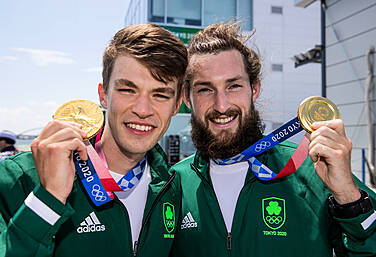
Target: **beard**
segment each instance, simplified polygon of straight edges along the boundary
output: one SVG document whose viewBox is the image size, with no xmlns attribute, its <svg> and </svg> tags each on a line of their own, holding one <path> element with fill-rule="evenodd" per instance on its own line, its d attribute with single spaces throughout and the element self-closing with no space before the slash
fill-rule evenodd
<svg viewBox="0 0 376 257">
<path fill-rule="evenodd" d="M 248 113 L 245 114 L 243 119 L 241 110 L 237 108 L 227 110 L 224 114 L 214 110 L 206 115 L 205 116 L 205 122 L 200 120 L 192 113 L 191 119 L 192 131 L 192 140 L 197 150 L 201 153 L 204 158 L 225 159 L 235 156 L 250 146 L 258 140 L 262 138 L 262 134 L 265 126 L 262 123 L 258 111 L 254 109 L 254 105 L 252 102 Z M 229 117 L 236 115 L 238 116 L 239 126 L 235 132 L 231 132 L 225 129 L 215 136 L 209 129 L 209 120 L 220 117 L 222 115 Z"/>
</svg>

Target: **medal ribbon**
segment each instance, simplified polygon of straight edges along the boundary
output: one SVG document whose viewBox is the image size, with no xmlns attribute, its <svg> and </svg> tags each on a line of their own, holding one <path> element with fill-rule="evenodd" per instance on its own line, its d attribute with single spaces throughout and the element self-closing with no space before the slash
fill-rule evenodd
<svg viewBox="0 0 376 257">
<path fill-rule="evenodd" d="M 114 199 L 113 192 L 125 190 L 132 188 L 138 182 L 142 175 L 146 165 L 146 156 L 134 167 L 121 178 L 117 184 L 109 172 L 107 164 L 100 143 L 100 132 L 97 136 L 95 141 L 96 149 L 98 149 L 98 154 L 88 140 L 84 142 L 86 146 L 88 155 L 88 160 L 86 161 L 80 159 L 78 152 L 74 151 L 73 158 L 77 173 L 86 191 L 93 203 L 97 206 L 102 205 Z"/>
<path fill-rule="evenodd" d="M 303 130 L 297 117 L 296 117 L 283 125 L 258 141 L 251 146 L 234 157 L 222 160 L 218 159 L 213 160 L 220 165 L 228 165 L 247 160 L 251 169 L 258 178 L 265 181 L 286 176 L 291 174 L 296 171 L 306 158 L 308 155 L 308 149 L 309 141 L 308 134 L 306 133 L 299 145 L 283 169 L 277 174 L 271 170 L 254 157 L 268 150 Z"/>
</svg>

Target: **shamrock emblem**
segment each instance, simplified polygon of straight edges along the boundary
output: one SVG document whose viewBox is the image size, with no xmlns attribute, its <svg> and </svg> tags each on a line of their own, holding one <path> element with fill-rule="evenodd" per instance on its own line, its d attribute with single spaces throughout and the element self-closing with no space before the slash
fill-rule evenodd
<svg viewBox="0 0 376 257">
<path fill-rule="evenodd" d="M 278 204 L 278 202 L 276 201 L 270 201 L 269 204 L 270 205 L 266 207 L 266 209 L 269 215 L 279 215 L 282 209 Z"/>
<path fill-rule="evenodd" d="M 170 206 L 167 206 L 165 214 L 167 220 L 168 219 L 173 219 L 173 213 Z"/>
</svg>

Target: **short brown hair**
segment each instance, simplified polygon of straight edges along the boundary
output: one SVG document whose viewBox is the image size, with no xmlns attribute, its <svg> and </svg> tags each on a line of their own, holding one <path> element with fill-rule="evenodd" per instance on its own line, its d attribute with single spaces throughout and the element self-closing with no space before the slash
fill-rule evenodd
<svg viewBox="0 0 376 257">
<path fill-rule="evenodd" d="M 103 69 L 102 73 L 104 90 L 107 92 L 114 63 L 118 56 L 129 55 L 137 60 L 147 67 L 150 71 L 152 76 L 157 80 L 166 83 L 177 79 L 178 83 L 177 94 L 178 98 L 180 97 L 184 76 L 187 65 L 187 50 L 184 44 L 173 34 L 160 26 L 153 24 L 142 24 L 140 25 L 132 25 L 122 29 L 117 32 L 105 50 L 103 56 Z"/>
<path fill-rule="evenodd" d="M 194 35 L 188 47 L 188 53 L 189 59 L 196 54 L 217 54 L 222 51 L 230 50 L 234 49 L 239 51 L 243 58 L 244 66 L 248 75 L 251 86 L 260 80 L 261 62 L 259 55 L 253 50 L 246 45 L 247 40 L 254 34 L 247 36 L 243 36 L 239 23 L 231 22 L 210 25 L 203 30 Z M 193 71 L 191 67 L 189 67 L 186 73 L 185 87 L 186 93 L 189 93 L 190 87 L 193 77 Z"/>
</svg>

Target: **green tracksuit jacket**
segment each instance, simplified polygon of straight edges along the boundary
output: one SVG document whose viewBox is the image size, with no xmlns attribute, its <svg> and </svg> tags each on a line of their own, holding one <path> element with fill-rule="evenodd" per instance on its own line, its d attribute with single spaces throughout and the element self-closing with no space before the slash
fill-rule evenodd
<svg viewBox="0 0 376 257">
<path fill-rule="evenodd" d="M 31 152 L 22 153 L 9 158 L 0 163 L 0 256 L 59 256 L 90 257 L 101 256 L 168 256 L 171 248 L 175 231 L 175 221 L 180 199 L 174 179 L 175 174 L 168 173 L 168 165 L 163 151 L 158 145 L 148 152 L 148 159 L 152 180 L 149 185 L 148 195 L 143 218 L 143 223 L 137 245 L 137 255 L 133 252 L 130 224 L 127 211 L 121 202 L 117 199 L 98 207 L 91 203 L 79 179 L 75 180 L 73 188 L 65 206 L 50 194 L 40 185 L 32 157 Z M 44 204 L 56 213 L 56 222 L 52 225 L 36 214 L 25 202 L 31 191 Z M 33 207 L 43 209 L 40 205 Z M 165 211 L 169 205 L 167 216 Z"/>
<path fill-rule="evenodd" d="M 376 256 L 376 222 L 369 224 L 376 215 L 373 210 L 352 219 L 341 219 L 330 217 L 327 200 L 330 194 L 316 174 L 311 159 L 307 158 L 300 168 L 290 176 L 276 180 L 264 182 L 256 178 L 252 171 L 248 170 L 245 183 L 238 198 L 233 220 L 231 234 L 227 231 L 211 181 L 208 171 L 208 160 L 203 159 L 197 152 L 195 155 L 184 160 L 172 167 L 181 181 L 182 193 L 182 205 L 174 243 L 172 256 L 185 257 L 229 256 L 244 257 L 320 257 L 333 256 L 333 248 L 338 256 Z M 256 157 L 275 172 L 281 170 L 295 149 L 295 145 L 288 143 L 283 143 Z M 358 181 L 361 188 L 369 192 L 375 206 L 375 193 Z"/>
</svg>

